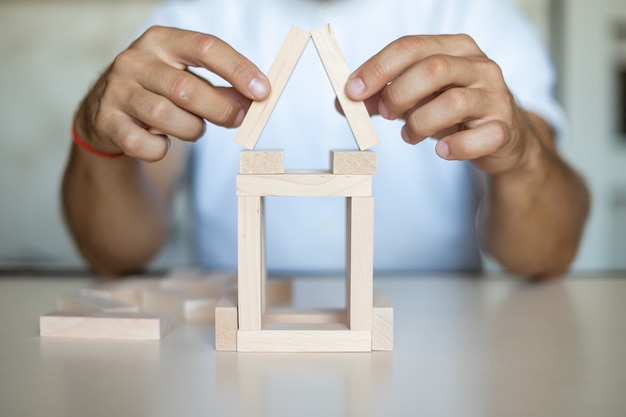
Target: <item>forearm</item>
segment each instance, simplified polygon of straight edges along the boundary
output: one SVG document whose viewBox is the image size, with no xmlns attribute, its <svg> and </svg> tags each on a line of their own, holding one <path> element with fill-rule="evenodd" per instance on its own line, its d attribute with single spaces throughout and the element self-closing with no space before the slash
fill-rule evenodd
<svg viewBox="0 0 626 417">
<path fill-rule="evenodd" d="M 589 197 L 587 189 L 581 178 L 559 157 L 554 149 L 546 145 L 542 139 L 541 125 L 538 129 L 529 129 L 526 154 L 526 163 L 514 171 L 488 177 L 488 190 L 482 213 L 482 235 L 484 248 L 508 271 L 528 277 L 543 278 L 558 276 L 564 273 L 574 258 L 581 238 L 589 208 Z"/>
<path fill-rule="evenodd" d="M 86 152 L 73 145 L 65 172 L 62 189 L 62 201 L 66 222 L 80 252 L 95 271 L 104 275 L 119 275 L 139 269 L 156 253 L 166 238 L 168 219 L 166 205 L 154 186 L 149 180 L 141 161 L 125 156 L 113 159 L 104 159 Z"/>
</svg>

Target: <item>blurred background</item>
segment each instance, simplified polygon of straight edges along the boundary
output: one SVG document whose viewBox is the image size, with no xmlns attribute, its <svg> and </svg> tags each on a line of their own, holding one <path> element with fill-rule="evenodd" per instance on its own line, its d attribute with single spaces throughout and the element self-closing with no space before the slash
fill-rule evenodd
<svg viewBox="0 0 626 417">
<path fill-rule="evenodd" d="M 84 266 L 64 228 L 58 197 L 61 177 L 70 141 L 70 123 L 77 104 L 97 76 L 133 38 L 157 0 L 0 0 L 0 268 L 74 268 Z M 550 48 L 560 76 L 556 95 L 568 114 L 569 130 L 564 149 L 566 157 L 586 179 L 593 193 L 593 208 L 584 241 L 573 269 L 582 272 L 626 269 L 626 0 L 515 0 L 538 28 Z M 154 263 L 154 267 L 189 264 L 192 260 L 185 220 L 187 215 L 184 193 L 177 200 L 171 240 Z"/>
</svg>

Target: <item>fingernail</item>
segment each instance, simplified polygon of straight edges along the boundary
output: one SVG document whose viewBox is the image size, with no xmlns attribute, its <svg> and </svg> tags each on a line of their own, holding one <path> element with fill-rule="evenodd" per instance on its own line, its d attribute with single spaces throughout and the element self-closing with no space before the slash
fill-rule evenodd
<svg viewBox="0 0 626 417">
<path fill-rule="evenodd" d="M 365 85 L 362 79 L 358 78 L 353 78 L 348 81 L 346 85 L 346 92 L 351 98 L 356 99 L 360 99 L 363 95 L 365 91 Z"/>
<path fill-rule="evenodd" d="M 390 118 L 390 114 L 389 111 L 383 101 L 379 101 L 378 110 L 380 114 L 383 118 L 388 119 Z"/>
<path fill-rule="evenodd" d="M 408 134 L 406 125 L 404 125 L 401 130 L 401 136 L 405 143 L 406 142 L 408 144 L 412 144 L 410 140 L 410 138 Z"/>
<path fill-rule="evenodd" d="M 243 109 L 241 110 L 240 110 L 234 122 L 233 123 L 234 127 L 236 127 L 240 126 L 245 116 L 245 113 Z"/>
<path fill-rule="evenodd" d="M 248 85 L 248 89 L 250 93 L 254 99 L 262 99 L 266 97 L 269 91 L 269 85 L 267 81 L 263 79 L 255 77 L 250 81 Z"/>
<path fill-rule="evenodd" d="M 444 159 L 447 159 L 450 153 L 448 144 L 446 142 L 440 141 L 436 144 L 435 150 L 438 156 L 439 156 Z"/>
</svg>

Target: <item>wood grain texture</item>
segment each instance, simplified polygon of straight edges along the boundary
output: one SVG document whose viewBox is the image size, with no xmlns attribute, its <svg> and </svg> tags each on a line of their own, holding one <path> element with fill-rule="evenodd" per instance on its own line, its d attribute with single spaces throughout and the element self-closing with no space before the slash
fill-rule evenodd
<svg viewBox="0 0 626 417">
<path fill-rule="evenodd" d="M 364 103 L 361 101 L 354 101 L 348 98 L 345 92 L 346 84 L 350 74 L 350 71 L 340 49 L 339 45 L 328 24 L 312 31 L 311 34 L 313 41 L 339 101 L 360 150 L 366 150 L 379 143 L 378 137 Z"/>
<path fill-rule="evenodd" d="M 236 135 L 234 141 L 249 149 L 254 149 L 258 140 L 282 93 L 310 38 L 310 34 L 294 26 L 290 30 L 277 55 L 275 60 L 267 73 L 271 86 L 271 90 L 269 95 L 264 101 L 253 101 Z"/>
<path fill-rule="evenodd" d="M 73 312 L 52 312 L 40 317 L 40 337 L 47 337 L 89 339 L 120 339 L 143 340 L 159 340 L 168 331 L 168 322 L 166 318 L 158 315 L 143 313 L 86 312 L 75 311 Z"/>
<path fill-rule="evenodd" d="M 277 150 L 273 151 L 266 150 L 264 151 L 244 151 L 246 150 L 240 152 L 240 174 L 279 174 L 284 173 L 284 151 Z"/>
<path fill-rule="evenodd" d="M 264 263 L 262 259 L 262 206 L 261 197 L 238 197 L 238 312 L 239 320 L 238 327 L 242 330 L 260 330 L 262 313 L 262 291 L 263 269 Z"/>
<path fill-rule="evenodd" d="M 331 172 L 335 175 L 371 175 L 377 172 L 377 153 L 370 151 L 331 151 Z"/>
<path fill-rule="evenodd" d="M 237 175 L 237 196 L 341 196 L 345 197 L 358 196 L 372 196 L 372 177 L 368 175 L 333 175 L 325 171 L 297 172 L 290 171 L 284 174 L 274 175 Z"/>
<path fill-rule="evenodd" d="M 346 238 L 347 244 L 346 292 L 349 329 L 354 330 L 372 330 L 373 286 L 373 238 L 374 204 L 373 197 L 354 197 L 347 199 L 347 225 L 348 233 Z"/>
</svg>

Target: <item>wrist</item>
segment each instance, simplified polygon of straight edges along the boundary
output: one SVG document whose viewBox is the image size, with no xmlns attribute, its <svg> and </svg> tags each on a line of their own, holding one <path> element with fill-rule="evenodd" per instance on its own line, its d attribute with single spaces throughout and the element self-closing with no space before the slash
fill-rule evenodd
<svg viewBox="0 0 626 417">
<path fill-rule="evenodd" d="M 74 144 L 82 150 L 90 154 L 103 158 L 117 158 L 125 154 L 118 149 L 111 149 L 111 147 L 106 147 L 99 144 L 95 145 L 93 140 L 89 140 L 91 135 L 87 133 L 89 129 L 85 129 L 80 121 L 80 117 L 77 115 L 73 121 L 71 127 L 71 136 Z"/>
</svg>

